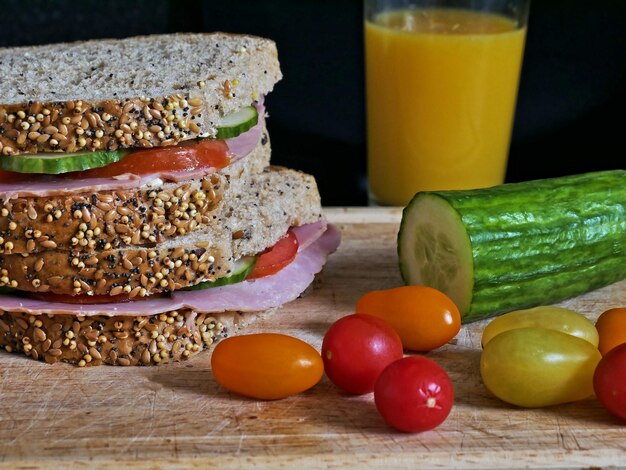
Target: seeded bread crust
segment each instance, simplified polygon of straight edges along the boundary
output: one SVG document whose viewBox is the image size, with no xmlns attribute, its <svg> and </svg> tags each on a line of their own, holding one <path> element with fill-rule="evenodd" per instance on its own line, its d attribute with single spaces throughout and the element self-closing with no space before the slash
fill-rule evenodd
<svg viewBox="0 0 626 470">
<path fill-rule="evenodd" d="M 0 254 L 0 286 L 9 286 L 23 291 L 46 292 L 75 295 L 80 294 L 112 295 L 129 294 L 132 298 L 176 290 L 227 275 L 232 270 L 235 260 L 243 256 L 256 254 L 273 245 L 284 235 L 289 227 L 315 222 L 322 218 L 321 202 L 315 181 L 312 176 L 294 170 L 269 168 L 262 173 L 249 178 L 239 178 L 231 182 L 240 186 L 234 194 L 222 201 L 212 223 L 187 235 L 151 247 L 105 250 L 91 252 L 48 250 L 33 254 Z"/>
<path fill-rule="evenodd" d="M 79 251 L 109 250 L 131 245 L 153 245 L 191 232 L 208 224 L 219 209 L 219 202 L 236 188 L 240 179 L 247 179 L 247 175 L 260 174 L 269 163 L 271 150 L 266 130 L 262 139 L 250 154 L 216 173 L 209 175 L 202 179 L 173 183 L 166 183 L 157 187 L 146 187 L 135 190 L 123 190 L 44 197 L 22 197 L 11 199 L 0 199 L 0 254 L 32 254 L 52 249 Z M 230 180 L 234 182 L 231 189 Z"/>
<path fill-rule="evenodd" d="M 214 314 L 199 314 L 188 309 L 151 316 L 133 317 L 129 316 L 111 317 L 106 316 L 38 315 L 19 313 L 0 312 L 0 347 L 9 352 L 20 352 L 32 358 L 52 364 L 64 362 L 82 366 L 112 365 L 129 366 L 155 365 L 185 360 L 210 347 L 219 340 L 235 333 L 243 327 L 259 318 L 274 313 L 277 308 L 254 312 L 226 312 Z"/>
<path fill-rule="evenodd" d="M 143 36 L 119 40 L 99 40 L 32 47 L 0 48 L 0 77 L 14 77 L 17 69 L 25 72 L 18 80 L 0 80 L 0 156 L 62 151 L 69 152 L 124 148 L 147 148 L 172 145 L 185 140 L 214 135 L 224 116 L 251 104 L 270 92 L 281 76 L 275 43 L 267 39 L 251 36 L 212 33 Z"/>
</svg>

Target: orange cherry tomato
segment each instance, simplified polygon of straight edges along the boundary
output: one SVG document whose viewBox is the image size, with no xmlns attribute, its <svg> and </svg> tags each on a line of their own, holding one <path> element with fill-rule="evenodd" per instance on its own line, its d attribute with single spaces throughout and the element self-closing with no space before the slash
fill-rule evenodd
<svg viewBox="0 0 626 470">
<path fill-rule="evenodd" d="M 257 399 L 270 400 L 283 398 L 303 392 L 318 383 L 323 374 L 323 363 L 320 355 L 312 346 L 296 338 L 280 334 L 262 333 L 227 338 L 219 342 L 213 352 L 211 360 L 212 373 L 216 381 L 225 388 L 241 395 Z"/>
<path fill-rule="evenodd" d="M 356 306 L 356 312 L 376 316 L 385 320 L 394 328 L 401 338 L 404 348 L 413 351 L 428 351 L 438 348 L 452 339 L 460 331 L 461 319 L 459 310 L 451 299 L 438 290 L 424 286 L 405 286 L 397 288 L 368 292 L 359 299 Z"/>
<path fill-rule="evenodd" d="M 595 325 L 599 335 L 599 341 L 598 348 L 602 356 L 606 355 L 610 350 L 619 345 L 626 342 L 626 308 L 613 308 L 602 313 L 598 318 Z"/>
<path fill-rule="evenodd" d="M 188 171 L 205 168 L 222 168 L 229 163 L 228 148 L 224 140 L 203 139 L 198 141 L 188 141 L 175 146 L 160 147 L 135 151 L 127 155 L 117 162 L 108 165 L 104 167 L 77 172 L 68 173 L 70 177 L 79 179 L 92 178 L 112 177 L 127 173 L 138 175 L 157 173 L 161 171 Z"/>
<path fill-rule="evenodd" d="M 285 237 L 281 239 L 273 246 L 269 248 L 259 255 L 257 259 L 253 271 L 245 278 L 248 280 L 254 279 L 274 274 L 282 269 L 292 262 L 296 257 L 299 245 L 296 235 L 290 230 Z"/>
</svg>

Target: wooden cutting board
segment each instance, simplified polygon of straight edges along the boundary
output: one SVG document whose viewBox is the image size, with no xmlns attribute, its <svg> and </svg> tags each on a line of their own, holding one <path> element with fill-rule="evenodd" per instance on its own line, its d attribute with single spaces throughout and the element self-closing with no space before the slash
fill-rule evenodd
<svg viewBox="0 0 626 470">
<path fill-rule="evenodd" d="M 210 353 L 205 353 L 185 363 L 146 368 L 49 366 L 23 357 L 0 352 L 0 468 L 151 468 L 266 467 L 333 468 L 454 467 L 556 466 L 560 467 L 626 465 L 626 425 L 608 415 L 595 399 L 544 409 L 530 410 L 511 407 L 492 397 L 483 386 L 479 374 L 480 337 L 485 321 L 464 326 L 454 342 L 429 355 L 447 369 L 455 385 L 456 403 L 447 421 L 434 431 L 411 435 L 394 432 L 377 415 L 371 395 L 356 397 L 343 395 L 325 378 L 311 390 L 299 396 L 271 402 L 259 402 L 235 396 L 218 387 L 210 374 Z M 343 230 L 343 243 L 325 268 L 322 286 L 306 297 L 289 304 L 274 315 L 247 328 L 246 332 L 279 332 L 300 337 L 319 349 L 323 334 L 334 320 L 352 312 L 357 298 L 366 291 L 401 285 L 396 265 L 395 240 L 400 214 L 398 209 L 328 209 L 328 216 Z M 626 305 L 626 281 L 562 303 L 595 319 L 604 309 Z"/>
</svg>

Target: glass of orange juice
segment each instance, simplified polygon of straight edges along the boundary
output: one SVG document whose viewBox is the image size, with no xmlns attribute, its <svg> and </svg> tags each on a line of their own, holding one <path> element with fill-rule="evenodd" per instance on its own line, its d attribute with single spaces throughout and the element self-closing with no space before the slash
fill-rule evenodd
<svg viewBox="0 0 626 470">
<path fill-rule="evenodd" d="M 370 202 L 381 205 L 406 205 L 418 190 L 465 189 L 493 186 L 504 182 L 528 18 L 529 0 L 365 0 L 365 39 L 367 110 L 368 178 Z"/>
</svg>

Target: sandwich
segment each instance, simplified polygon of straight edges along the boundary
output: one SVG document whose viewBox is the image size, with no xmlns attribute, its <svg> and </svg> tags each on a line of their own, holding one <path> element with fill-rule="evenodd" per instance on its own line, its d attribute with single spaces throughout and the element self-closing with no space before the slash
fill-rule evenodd
<svg viewBox="0 0 626 470">
<path fill-rule="evenodd" d="M 266 126 L 265 97 L 281 77 L 275 44 L 271 40 L 250 36 L 217 33 L 163 35 L 40 46 L 0 49 L 0 319 L 0 347 L 52 364 L 60 361 L 80 365 L 152 365 L 187 359 L 257 318 L 302 295 L 340 242 L 339 230 L 325 221 L 315 180 L 309 174 L 270 165 L 270 142 Z"/>
</svg>

